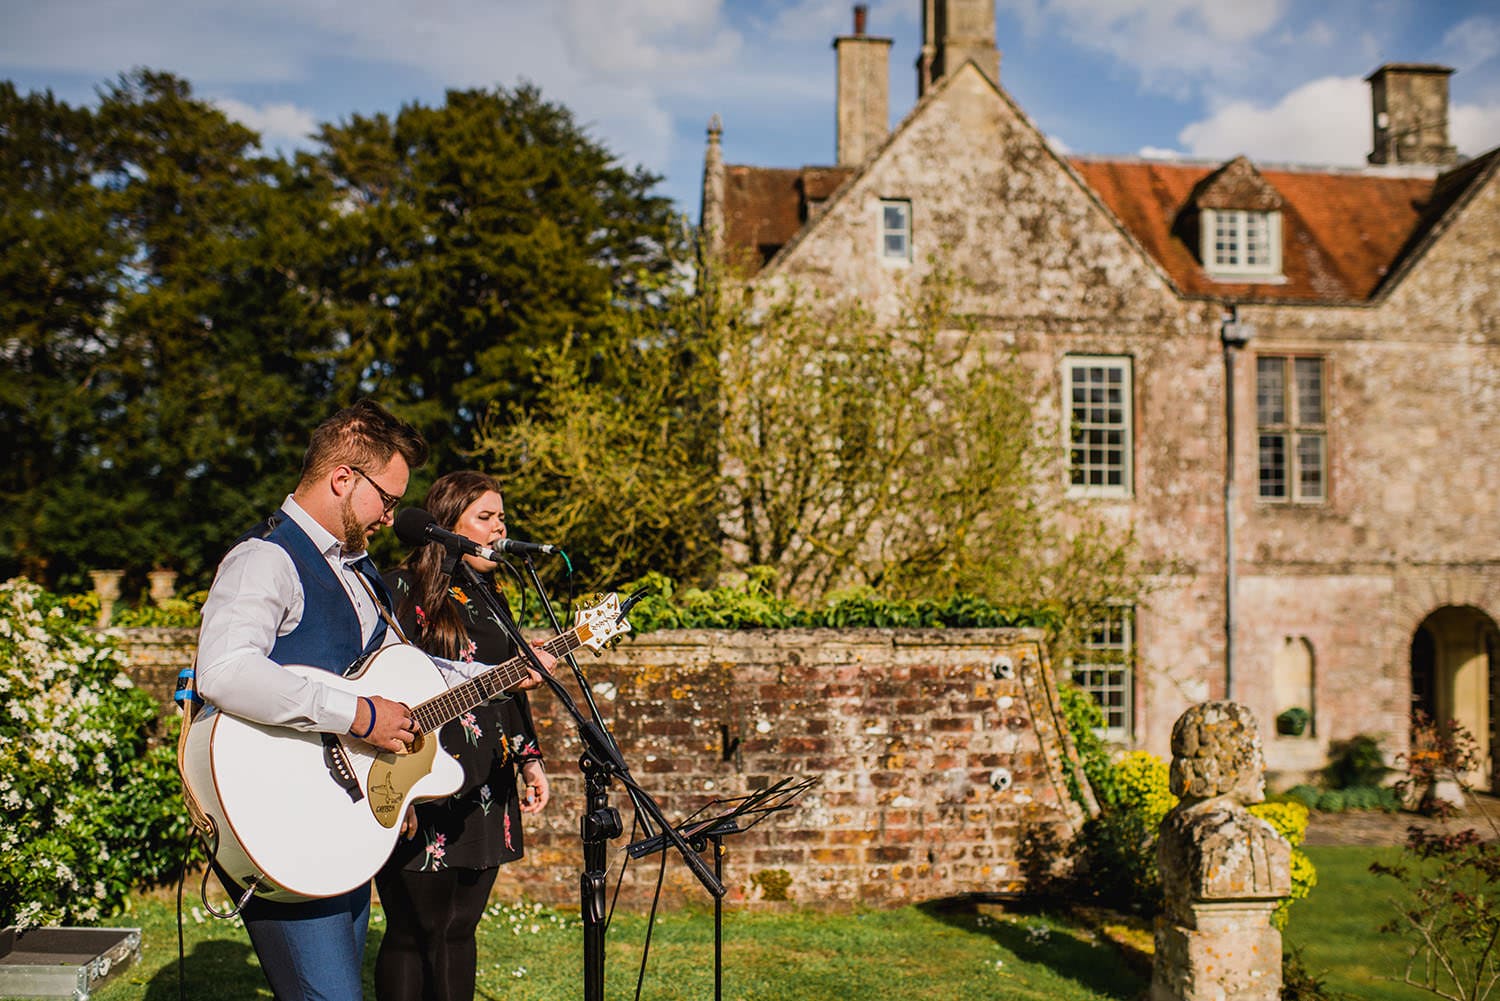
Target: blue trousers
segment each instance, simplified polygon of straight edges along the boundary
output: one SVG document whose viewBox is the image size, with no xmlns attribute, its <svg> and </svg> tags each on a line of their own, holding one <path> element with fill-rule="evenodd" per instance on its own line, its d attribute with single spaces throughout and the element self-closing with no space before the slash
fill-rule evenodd
<svg viewBox="0 0 1500 1001">
<path fill-rule="evenodd" d="M 362 1001 L 362 961 L 370 911 L 370 887 L 368 883 L 357 889 L 336 897 L 296 903 L 276 903 L 254 898 L 244 908 L 241 915 L 264 973 L 277 1001 Z"/>
</svg>

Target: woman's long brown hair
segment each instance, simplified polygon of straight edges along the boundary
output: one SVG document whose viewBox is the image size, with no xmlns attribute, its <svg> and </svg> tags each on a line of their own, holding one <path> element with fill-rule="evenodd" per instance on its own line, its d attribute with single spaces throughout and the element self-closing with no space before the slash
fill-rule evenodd
<svg viewBox="0 0 1500 1001">
<path fill-rule="evenodd" d="M 448 598 L 451 579 L 440 572 L 445 553 L 441 545 L 429 543 L 415 550 L 399 565 L 412 576 L 412 591 L 397 597 L 398 618 L 409 619 L 413 606 L 422 610 L 414 640 L 425 651 L 450 659 L 458 659 L 468 643 L 468 634 L 457 603 Z M 422 506 L 442 528 L 453 531 L 460 516 L 471 504 L 488 491 L 500 492 L 500 484 L 492 477 L 479 471 L 465 470 L 444 475 L 434 482 L 424 498 Z"/>
</svg>

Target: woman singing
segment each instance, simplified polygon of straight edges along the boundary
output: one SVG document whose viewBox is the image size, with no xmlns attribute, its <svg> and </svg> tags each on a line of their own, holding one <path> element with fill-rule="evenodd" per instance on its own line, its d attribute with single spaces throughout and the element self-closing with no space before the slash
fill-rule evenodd
<svg viewBox="0 0 1500 1001">
<path fill-rule="evenodd" d="M 459 761 L 465 774 L 462 787 L 451 797 L 418 805 L 403 824 L 404 837 L 375 879 L 387 922 L 375 965 L 378 1001 L 473 1001 L 476 975 L 476 931 L 500 866 L 523 856 L 522 814 L 536 814 L 547 805 L 550 790 L 525 693 L 516 692 L 472 709 L 440 730 L 441 745 Z M 396 602 L 398 619 L 407 636 L 423 650 L 451 658 L 499 664 L 515 656 L 516 648 L 473 588 L 442 575 L 443 547 L 431 543 L 417 549 L 386 578 Z M 489 547 L 506 535 L 503 501 L 497 480 L 474 470 L 445 474 L 432 485 L 422 504 L 440 526 Z M 495 563 L 473 556 L 463 556 L 485 587 L 504 605 L 494 579 Z"/>
</svg>

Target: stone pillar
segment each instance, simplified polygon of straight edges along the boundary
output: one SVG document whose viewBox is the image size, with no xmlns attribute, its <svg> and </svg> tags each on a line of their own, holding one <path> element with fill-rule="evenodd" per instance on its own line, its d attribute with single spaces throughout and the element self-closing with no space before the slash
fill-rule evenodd
<svg viewBox="0 0 1500 1001">
<path fill-rule="evenodd" d="M 1291 845 L 1269 824 L 1249 812 L 1245 805 L 1264 800 L 1264 760 L 1256 720 L 1247 708 L 1234 702 L 1208 702 L 1189 708 L 1172 728 L 1171 790 L 1181 801 L 1162 821 L 1157 849 L 1166 906 L 1156 925 L 1151 1001 L 1277 1001 L 1281 993 L 1281 933 L 1271 925 L 1272 913 L 1291 889 Z"/>
<path fill-rule="evenodd" d="M 120 594 L 120 585 L 124 572 L 119 570 L 88 571 L 93 583 L 93 591 L 99 596 L 100 606 L 97 625 L 101 628 L 107 627 L 110 622 L 114 605 Z"/>
</svg>

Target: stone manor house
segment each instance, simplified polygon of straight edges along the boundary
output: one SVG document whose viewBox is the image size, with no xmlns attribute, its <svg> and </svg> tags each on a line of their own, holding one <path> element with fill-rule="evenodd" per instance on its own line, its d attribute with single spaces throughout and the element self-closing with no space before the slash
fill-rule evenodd
<svg viewBox="0 0 1500 1001">
<path fill-rule="evenodd" d="M 925 0 L 917 104 L 892 132 L 888 112 L 890 40 L 866 34 L 864 9 L 856 8 L 853 34 L 837 38 L 837 164 L 786 169 L 725 164 L 717 120 L 706 147 L 702 225 L 709 247 L 766 282 L 792 282 L 862 299 L 887 316 L 935 254 L 970 284 L 962 310 L 1045 381 L 1041 420 L 1068 458 L 1056 488 L 1138 536 L 1147 557 L 1179 560 L 1191 572 L 1162 581 L 1146 607 L 1120 609 L 1095 631 L 1100 663 L 1069 668 L 1105 707 L 1111 737 L 1165 755 L 1172 723 L 1189 703 L 1230 694 L 1258 715 L 1271 768 L 1289 776 L 1322 766 L 1331 741 L 1372 733 L 1393 754 L 1406 748 L 1412 709 L 1465 722 L 1487 754 L 1480 784 L 1500 785 L 1500 711 L 1494 710 L 1500 636 L 1500 149 L 1462 162 L 1447 139 L 1448 68 L 1388 63 L 1371 73 L 1373 141 L 1366 167 L 1356 169 L 1255 163 L 1241 156 L 1220 164 L 1057 153 L 1002 87 L 992 0 Z M 1311 714 L 1301 735 L 1277 735 L 1275 717 L 1294 706 Z"/>
</svg>

